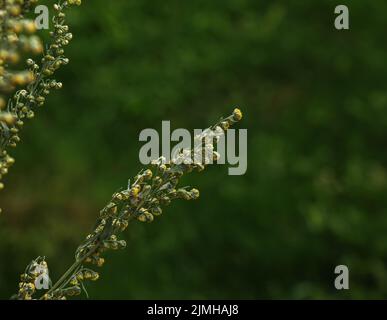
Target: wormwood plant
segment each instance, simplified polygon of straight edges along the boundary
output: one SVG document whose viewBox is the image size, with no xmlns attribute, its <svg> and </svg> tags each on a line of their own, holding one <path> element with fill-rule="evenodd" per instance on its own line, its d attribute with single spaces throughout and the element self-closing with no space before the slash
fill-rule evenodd
<svg viewBox="0 0 387 320">
<path fill-rule="evenodd" d="M 36 4 L 39 0 L 0 0 L 0 34 L 1 38 L 0 47 L 0 176 L 0 189 L 5 187 L 1 181 L 3 176 L 7 173 L 9 168 L 15 161 L 8 153 L 8 149 L 16 146 L 20 140 L 19 133 L 24 124 L 24 120 L 33 118 L 35 114 L 35 109 L 44 105 L 46 98 L 51 89 L 60 89 L 63 85 L 52 78 L 56 70 L 70 61 L 64 55 L 64 47 L 68 45 L 72 37 L 65 19 L 65 10 L 71 5 L 81 5 L 81 0 L 68 0 L 63 2 L 59 1 L 54 7 L 55 13 L 52 19 L 53 29 L 50 33 L 51 41 L 44 50 L 40 39 L 35 35 L 36 29 L 34 20 L 24 18 L 32 6 Z M 44 52 L 44 56 L 39 63 L 30 58 L 26 60 L 27 65 L 20 71 L 15 71 L 12 66 L 16 65 L 26 53 L 38 54 Z M 25 85 L 25 89 L 17 90 L 21 86 Z M 10 96 L 6 104 L 5 100 L 7 95 Z"/>
<path fill-rule="evenodd" d="M 46 300 L 63 299 L 80 294 L 86 280 L 96 281 L 99 277 L 98 272 L 90 268 L 90 264 L 100 268 L 105 262 L 103 255 L 107 250 L 114 250 L 126 248 L 126 242 L 119 239 L 119 235 L 126 230 L 130 222 L 134 220 L 150 224 L 155 218 L 163 213 L 162 207 L 170 204 L 171 200 L 178 199 L 190 200 L 199 198 L 199 190 L 178 186 L 179 181 L 182 176 L 195 170 L 202 171 L 210 160 L 219 160 L 219 155 L 214 149 L 215 145 L 230 126 L 242 119 L 242 114 L 239 109 L 235 109 L 232 115 L 218 122 L 195 137 L 195 148 L 181 150 L 167 163 L 163 157 L 153 161 L 150 167 L 139 172 L 134 178 L 132 184 L 130 180 L 127 187 L 118 192 L 114 193 L 110 201 L 100 212 L 99 216 L 91 233 L 87 235 L 84 241 L 77 249 L 75 253 L 75 261 L 62 276 L 40 299 Z M 39 257 L 28 265 L 25 271 L 21 276 L 20 289 L 15 298 L 31 300 L 36 292 L 35 284 L 39 277 L 48 270 L 47 263 L 43 258 Z M 202 162 L 188 161 L 184 160 L 201 158 Z"/>
<path fill-rule="evenodd" d="M 81 294 L 82 288 L 86 292 L 84 284 L 87 280 L 96 281 L 100 275 L 94 269 L 103 265 L 105 261 L 103 256 L 106 251 L 126 248 L 126 242 L 118 237 L 126 229 L 131 221 L 150 223 L 163 213 L 162 207 L 169 205 L 172 200 L 177 199 L 191 200 L 199 198 L 199 192 L 196 188 L 179 187 L 179 181 L 182 176 L 195 170 L 202 171 L 208 163 L 218 160 L 220 155 L 214 150 L 218 141 L 231 126 L 242 119 L 242 112 L 236 108 L 229 117 L 222 119 L 196 136 L 193 149 L 183 149 L 176 153 L 168 163 L 163 156 L 153 161 L 149 167 L 142 170 L 128 183 L 127 187 L 113 194 L 112 198 L 101 211 L 91 232 L 76 250 L 74 262 L 62 276 L 38 298 L 36 285 L 48 279 L 48 265 L 44 258 L 39 257 L 30 263 L 21 276 L 18 293 L 12 298 L 23 300 L 39 299 L 43 300 L 62 299 Z M 64 55 L 64 48 L 73 37 L 65 21 L 65 10 L 72 4 L 80 5 L 81 0 L 60 1 L 54 5 L 55 13 L 53 19 L 54 29 L 50 33 L 52 41 L 46 48 L 40 64 L 29 58 L 27 62 L 27 70 L 11 71 L 11 62 L 19 60 L 10 56 L 18 56 L 26 50 L 38 53 L 44 51 L 39 38 L 22 38 L 23 30 L 30 34 L 36 32 L 30 21 L 25 19 L 24 15 L 37 0 L 0 0 L 0 31 L 1 35 L 0 54 L 0 90 L 2 102 L 6 93 L 13 92 L 1 111 L 0 122 L 0 165 L 1 175 L 6 174 L 9 167 L 14 161 L 8 154 L 7 147 L 15 147 L 20 138 L 18 134 L 23 125 L 23 118 L 33 118 L 35 108 L 44 104 L 45 100 L 51 89 L 58 89 L 63 86 L 51 77 L 59 67 L 70 62 Z M 17 86 L 26 85 L 25 89 L 17 90 Z M 30 47 L 24 44 L 31 40 Z"/>
</svg>

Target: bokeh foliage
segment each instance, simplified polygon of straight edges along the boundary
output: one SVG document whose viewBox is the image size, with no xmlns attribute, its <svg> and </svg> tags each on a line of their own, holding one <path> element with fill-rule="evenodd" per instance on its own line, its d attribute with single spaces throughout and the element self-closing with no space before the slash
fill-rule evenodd
<svg viewBox="0 0 387 320">
<path fill-rule="evenodd" d="M 87 287 L 92 298 L 385 298 L 387 294 L 387 170 L 386 132 L 387 124 L 387 75 L 385 29 L 387 1 L 350 1 L 350 31 L 336 31 L 333 26 L 335 1 L 196 0 L 192 1 L 92 0 L 73 11 L 70 18 L 75 38 L 67 52 L 72 62 L 58 74 L 65 88 L 49 97 L 46 105 L 24 131 L 23 141 L 14 153 L 17 162 L 6 179 L 7 187 L 1 195 L 2 215 L 0 219 L 0 295 L 5 299 L 17 290 L 18 276 L 29 261 L 39 255 L 47 256 L 53 279 L 57 278 L 71 262 L 75 247 L 89 230 L 99 210 L 116 190 L 140 169 L 138 133 L 145 128 L 161 128 L 161 120 L 171 120 L 174 128 L 203 128 L 238 105 L 243 109 L 245 118 L 241 125 L 249 130 L 249 168 L 245 176 L 228 176 L 226 166 L 215 166 L 204 172 L 185 178 L 185 182 L 201 189 L 200 201 L 174 203 L 156 223 L 149 225 L 133 224 L 127 234 L 128 247 L 125 251 L 109 254 L 99 282 Z M 333 286 L 334 266 L 345 263 L 350 269 L 350 291 L 336 291 Z"/>
</svg>

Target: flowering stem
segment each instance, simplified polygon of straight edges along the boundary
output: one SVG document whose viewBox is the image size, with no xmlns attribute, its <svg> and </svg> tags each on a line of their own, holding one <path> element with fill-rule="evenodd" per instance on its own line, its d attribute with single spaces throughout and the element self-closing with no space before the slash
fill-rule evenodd
<svg viewBox="0 0 387 320">
<path fill-rule="evenodd" d="M 153 172 L 149 169 L 139 173 L 134 180 L 132 186 L 129 185 L 127 189 L 113 195 L 111 202 L 101 211 L 101 215 L 97 221 L 94 232 L 87 237 L 85 242 L 79 246 L 76 252 L 76 260 L 52 287 L 40 299 L 52 299 L 65 298 L 66 292 L 70 292 L 72 296 L 80 293 L 80 286 L 84 287 L 83 282 L 84 277 L 82 272 L 84 263 L 93 262 L 100 266 L 104 263 L 104 259 L 99 256 L 106 248 L 106 244 L 114 244 L 113 248 L 123 241 L 118 241 L 116 235 L 123 231 L 132 220 L 135 219 L 145 222 L 149 222 L 153 221 L 153 215 L 160 214 L 161 210 L 158 206 L 160 201 L 168 203 L 172 197 L 178 198 L 181 197 L 188 200 L 198 197 L 198 191 L 193 188 L 190 192 L 183 188 L 177 190 L 173 188 L 177 185 L 178 180 L 184 173 L 189 172 L 196 167 L 201 171 L 204 167 L 200 164 L 178 164 L 175 158 L 168 164 L 161 161 L 155 163 L 154 178 Z M 213 137 L 219 137 L 219 130 L 224 133 L 232 124 L 240 120 L 242 116 L 241 112 L 235 108 L 233 115 L 227 118 L 222 120 L 208 129 L 207 133 L 212 134 L 216 133 Z M 207 143 L 204 147 L 199 145 L 190 151 L 192 154 L 197 153 L 201 153 L 208 147 Z M 123 229 L 120 221 L 125 221 Z M 80 280 L 78 280 L 78 275 L 82 275 Z M 68 287 L 69 284 L 74 285 L 74 287 Z M 151 179 L 150 183 L 144 182 Z M 94 279 L 98 278 L 98 273 Z M 206 137 L 200 137 L 201 140 Z"/>
</svg>

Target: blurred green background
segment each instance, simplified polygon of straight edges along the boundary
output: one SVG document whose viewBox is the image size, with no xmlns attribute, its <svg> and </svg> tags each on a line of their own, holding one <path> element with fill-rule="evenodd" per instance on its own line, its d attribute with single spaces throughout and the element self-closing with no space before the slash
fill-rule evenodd
<svg viewBox="0 0 387 320">
<path fill-rule="evenodd" d="M 107 253 L 106 264 L 101 270 L 101 281 L 87 285 L 90 297 L 98 299 L 249 298 L 387 298 L 387 133 L 387 44 L 385 40 L 387 1 L 347 1 L 169 0 L 91 0 L 86 0 L 81 7 L 72 9 L 69 19 L 74 39 L 66 53 L 72 62 L 59 72 L 57 78 L 64 83 L 64 89 L 49 96 L 47 104 L 25 128 L 22 142 L 13 153 L 17 161 L 6 179 L 6 189 L 1 193 L 0 240 L 0 298 L 7 298 L 17 290 L 18 277 L 30 260 L 40 255 L 46 255 L 54 281 L 72 262 L 74 250 L 91 228 L 98 213 L 113 193 L 141 168 L 138 158 L 140 131 L 145 128 L 161 129 L 161 120 L 171 120 L 173 128 L 204 128 L 239 105 L 245 116 L 239 127 L 248 129 L 248 170 L 245 176 L 227 176 L 227 166 L 213 166 L 204 172 L 185 177 L 181 183 L 199 187 L 202 197 L 196 202 L 174 202 L 156 222 L 150 225 L 132 224 L 125 235 L 129 246 L 125 251 Z M 337 31 L 333 26 L 335 5 L 348 4 L 350 12 L 350 31 Z M 350 270 L 350 291 L 336 291 L 333 286 L 335 265 L 346 264 Z"/>
</svg>

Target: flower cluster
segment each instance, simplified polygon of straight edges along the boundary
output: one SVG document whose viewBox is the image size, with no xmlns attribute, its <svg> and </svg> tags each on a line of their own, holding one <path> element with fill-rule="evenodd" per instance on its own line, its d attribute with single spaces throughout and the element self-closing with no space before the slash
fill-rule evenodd
<svg viewBox="0 0 387 320">
<path fill-rule="evenodd" d="M 36 27 L 33 20 L 25 18 L 24 15 L 38 0 L 2 0 L 0 3 L 0 32 L 1 36 L 0 49 L 0 93 L 8 93 L 14 91 L 16 87 L 26 85 L 33 81 L 33 73 L 29 70 L 11 70 L 11 65 L 14 66 L 21 60 L 22 54 L 39 54 L 43 52 L 43 46 L 39 38 L 35 35 Z M 6 104 L 4 96 L 0 96 L 0 109 L 5 108 Z"/>
<path fill-rule="evenodd" d="M 1 38 L 0 51 L 0 91 L 5 88 L 12 90 L 15 86 L 26 85 L 25 89 L 19 90 L 5 103 L 0 96 L 0 104 L 3 108 L 0 114 L 0 181 L 14 162 L 13 158 L 8 153 L 8 147 L 15 147 L 20 140 L 19 134 L 25 120 L 33 118 L 37 107 L 41 106 L 45 103 L 46 97 L 52 89 L 60 89 L 63 84 L 52 78 L 56 70 L 68 63 L 69 59 L 64 56 L 64 47 L 68 45 L 72 37 L 65 19 L 66 17 L 65 10 L 71 5 L 79 5 L 81 1 L 69 0 L 54 4 L 53 29 L 50 33 L 52 41 L 47 47 L 40 62 L 35 61 L 31 58 L 27 59 L 27 70 L 20 72 L 12 72 L 8 68 L 10 60 L 18 60 L 23 50 L 31 51 L 35 53 L 43 52 L 43 47 L 39 39 L 35 36 L 25 37 L 22 32 L 30 34 L 36 31 L 34 21 L 24 19 L 23 14 L 38 0 L 0 0 L 3 5 L 0 10 L 0 34 Z M 0 190 L 5 186 L 0 182 Z"/>
<path fill-rule="evenodd" d="M 208 128 L 194 137 L 194 149 L 185 148 L 178 150 L 173 154 L 171 162 L 178 165 L 182 164 L 186 165 L 186 170 L 191 170 L 195 168 L 199 171 L 203 170 L 206 165 L 214 163 L 216 161 L 220 160 L 220 154 L 216 151 L 214 151 L 214 145 L 218 143 L 221 138 L 232 124 L 241 120 L 242 118 L 242 113 L 239 109 L 235 109 L 232 116 L 219 122 L 215 126 Z"/>
<path fill-rule="evenodd" d="M 40 257 L 32 261 L 26 268 L 24 272 L 20 277 L 21 281 L 19 284 L 19 293 L 12 298 L 23 300 L 31 300 L 33 295 L 36 290 L 36 284 L 38 280 L 39 282 L 39 277 L 46 277 L 47 281 L 49 281 L 48 272 L 48 266 L 44 258 Z"/>
<path fill-rule="evenodd" d="M 193 162 L 189 163 L 177 163 L 176 158 L 167 163 L 163 157 L 152 162 L 149 168 L 139 172 L 126 188 L 114 194 L 108 204 L 101 210 L 95 226 L 92 231 L 78 248 L 75 254 L 75 262 L 61 278 L 45 293 L 41 299 L 64 299 L 81 293 L 85 280 L 97 280 L 99 276 L 97 272 L 87 267 L 89 264 L 100 268 L 104 263 L 103 254 L 108 250 L 118 250 L 126 247 L 126 242 L 118 237 L 127 228 L 130 222 L 134 220 L 146 223 L 150 223 L 163 213 L 162 207 L 168 205 L 174 199 L 192 200 L 199 198 L 199 192 L 196 188 L 178 187 L 179 180 L 185 174 L 194 170 L 201 171 L 205 168 L 206 164 Z M 213 126 L 205 130 L 201 136 L 201 143 L 196 145 L 189 154 L 207 153 L 212 149 L 212 156 L 215 160 L 218 156 L 214 148 L 220 136 L 233 124 L 241 120 L 242 114 L 239 109 L 235 109 L 232 115 L 227 118 L 221 120 Z M 210 148 L 208 136 L 214 137 L 213 142 Z"/>
</svg>

